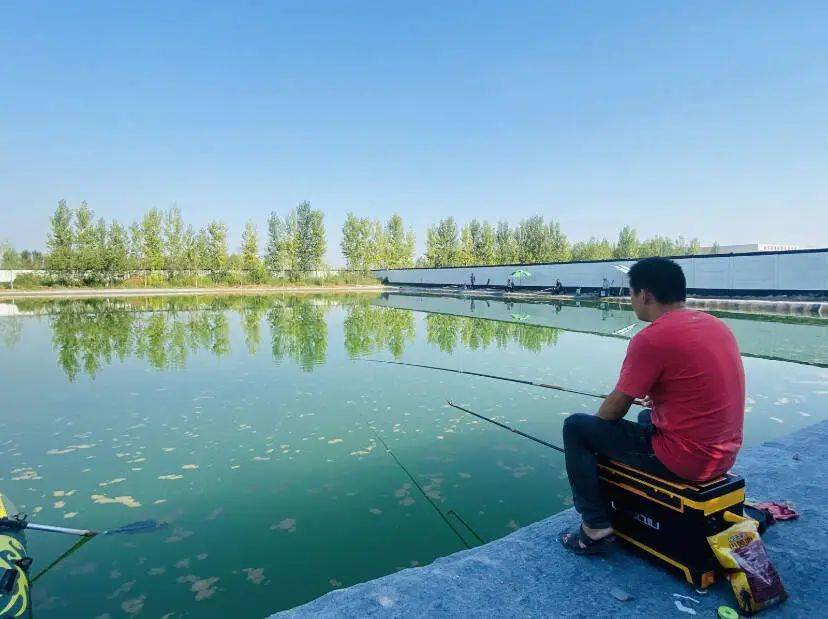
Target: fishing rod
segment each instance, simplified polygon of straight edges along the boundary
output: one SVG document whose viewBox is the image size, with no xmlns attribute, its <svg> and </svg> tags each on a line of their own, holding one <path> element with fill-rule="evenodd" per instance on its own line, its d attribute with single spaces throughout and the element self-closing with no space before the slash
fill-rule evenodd
<svg viewBox="0 0 828 619">
<path fill-rule="evenodd" d="M 452 515 L 460 521 L 469 532 L 482 544 L 486 543 L 484 539 L 479 536 L 476 532 L 457 512 L 452 509 L 447 511 L 447 515 Z"/>
<path fill-rule="evenodd" d="M 72 535 L 89 538 L 100 535 L 123 534 L 137 533 L 165 527 L 166 523 L 151 520 L 137 521 L 112 530 L 88 530 L 41 524 L 30 522 L 23 516 L 16 516 L 12 518 L 4 518 L 0 519 L 0 526 L 12 529 L 21 530 L 23 529 Z"/>
<path fill-rule="evenodd" d="M 544 383 L 522 379 L 501 376 L 490 374 L 455 369 L 429 365 L 402 362 L 371 359 L 361 359 L 361 360 L 375 363 L 390 364 L 422 368 L 449 372 L 493 379 L 511 382 L 555 390 L 602 399 L 606 398 L 607 394 L 600 394 L 572 389 L 557 385 Z M 640 399 L 634 399 L 633 403 L 640 406 L 644 405 Z"/>
<path fill-rule="evenodd" d="M 445 515 L 433 501 L 410 472 L 402 463 L 388 446 L 374 427 L 369 425 L 369 427 L 379 441 L 384 446 L 385 450 L 395 461 L 398 465 L 406 474 L 411 481 L 437 513 L 440 517 L 467 549 L 473 548 L 452 524 Z M 455 512 L 452 509 L 449 513 L 454 515 L 466 528 L 470 530 L 475 537 L 482 543 L 485 543 L 479 535 Z"/>
<path fill-rule="evenodd" d="M 91 540 L 94 536 L 82 536 L 79 540 L 50 564 L 29 580 L 32 585 L 40 578 L 65 559 L 74 553 Z"/>
<path fill-rule="evenodd" d="M 452 407 L 479 418 L 505 429 L 543 445 L 549 447 L 562 453 L 566 453 L 563 448 L 526 433 L 522 431 L 490 418 L 453 403 L 449 400 L 447 400 L 447 404 Z"/>
<path fill-rule="evenodd" d="M 166 523 L 153 520 L 138 521 L 110 530 L 89 530 L 34 523 L 27 520 L 26 515 L 17 514 L 13 516 L 0 518 L 0 532 L 4 529 L 13 531 L 30 530 L 71 535 L 79 537 L 78 541 L 30 580 L 32 584 L 60 563 L 73 554 L 98 535 L 128 534 L 152 531 L 165 527 Z"/>
</svg>

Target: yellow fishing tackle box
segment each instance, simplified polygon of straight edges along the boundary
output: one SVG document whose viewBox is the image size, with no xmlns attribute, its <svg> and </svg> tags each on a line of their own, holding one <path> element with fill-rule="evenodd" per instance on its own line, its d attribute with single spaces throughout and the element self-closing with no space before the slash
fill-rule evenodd
<svg viewBox="0 0 828 619">
<path fill-rule="evenodd" d="M 15 519 L 18 511 L 7 497 L 0 493 L 0 619 L 15 618 L 28 616 L 30 603 L 28 570 L 32 560 L 27 556 L 26 543 L 24 532 Z"/>
<path fill-rule="evenodd" d="M 728 528 L 736 518 L 742 516 L 745 498 L 745 483 L 743 478 L 732 474 L 727 474 L 704 483 L 663 479 L 627 465 L 603 459 L 599 464 L 599 480 L 617 537 L 643 553 L 682 575 L 688 582 L 701 589 L 713 584 L 719 564 L 706 538 Z"/>
</svg>

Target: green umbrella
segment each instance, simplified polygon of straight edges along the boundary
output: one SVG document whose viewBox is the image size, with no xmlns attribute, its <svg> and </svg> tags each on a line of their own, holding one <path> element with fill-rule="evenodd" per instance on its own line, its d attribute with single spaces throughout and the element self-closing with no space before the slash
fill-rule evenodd
<svg viewBox="0 0 828 619">
<path fill-rule="evenodd" d="M 531 273 L 527 271 L 522 269 L 515 270 L 517 271 L 512 272 L 510 276 L 514 278 L 518 278 L 531 277 Z"/>
</svg>

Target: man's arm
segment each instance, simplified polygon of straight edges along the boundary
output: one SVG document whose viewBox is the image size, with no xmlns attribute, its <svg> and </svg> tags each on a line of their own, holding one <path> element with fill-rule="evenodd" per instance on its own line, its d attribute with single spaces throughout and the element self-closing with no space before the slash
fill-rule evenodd
<svg viewBox="0 0 828 619">
<path fill-rule="evenodd" d="M 603 401 L 598 411 L 597 416 L 605 420 L 612 421 L 618 420 L 624 417 L 629 410 L 634 400 L 634 398 L 625 394 L 617 389 L 614 389 Z"/>
</svg>

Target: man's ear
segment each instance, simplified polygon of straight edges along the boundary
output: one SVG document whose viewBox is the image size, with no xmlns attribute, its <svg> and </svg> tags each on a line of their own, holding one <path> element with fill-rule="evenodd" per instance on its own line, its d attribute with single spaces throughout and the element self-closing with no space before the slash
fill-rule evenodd
<svg viewBox="0 0 828 619">
<path fill-rule="evenodd" d="M 647 289 L 643 290 L 643 300 L 645 304 L 649 304 L 653 303 L 655 299 L 651 292 Z"/>
</svg>

